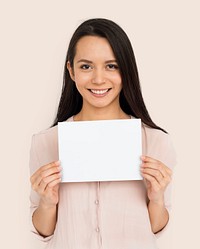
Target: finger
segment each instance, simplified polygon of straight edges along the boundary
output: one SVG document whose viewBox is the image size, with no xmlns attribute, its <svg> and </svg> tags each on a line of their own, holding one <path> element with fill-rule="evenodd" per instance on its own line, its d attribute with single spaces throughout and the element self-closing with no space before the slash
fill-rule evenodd
<svg viewBox="0 0 200 249">
<path fill-rule="evenodd" d="M 166 175 L 168 176 L 164 177 L 161 183 L 162 186 L 166 187 L 171 181 L 171 176 L 170 175 Z"/>
<path fill-rule="evenodd" d="M 165 166 L 167 168 L 165 168 L 167 172 L 170 177 L 172 176 L 173 172 L 169 167 Z"/>
<path fill-rule="evenodd" d="M 60 165 L 60 161 L 54 161 L 56 162 L 52 162 L 39 168 L 36 172 L 32 175 L 30 181 L 31 179 L 31 183 L 35 182 L 36 178 L 38 178 L 38 177 L 41 173 L 42 172 L 49 169 L 50 168 L 58 166 L 57 167 Z"/>
<path fill-rule="evenodd" d="M 157 171 L 161 172 L 159 173 L 162 174 L 163 177 L 166 177 L 168 173 L 167 172 L 164 166 L 165 165 L 162 165 L 158 163 L 144 163 L 146 164 L 142 164 L 141 169 L 151 169 Z"/>
<path fill-rule="evenodd" d="M 60 165 L 59 167 L 53 167 L 47 170 L 42 172 L 38 177 L 35 184 L 38 185 L 42 184 L 40 183 L 43 182 L 47 184 L 56 178 L 56 179 L 58 178 L 57 175 L 60 177 L 61 177 L 61 172 L 60 174 L 61 169 Z"/>
<path fill-rule="evenodd" d="M 40 172 L 42 172 L 47 170 L 53 167 L 59 167 L 60 165 L 60 161 L 54 161 L 56 162 L 52 162 L 48 164 L 41 167 L 40 167 L 39 171 L 40 169 Z"/>
<path fill-rule="evenodd" d="M 50 187 L 50 188 L 54 187 L 61 182 L 62 178 L 61 180 L 61 177 L 57 179 L 48 184 L 47 188 L 48 187 Z"/>
<path fill-rule="evenodd" d="M 41 174 L 40 174 L 42 178 L 48 177 L 48 176 L 59 173 L 60 172 L 62 168 L 59 166 L 54 166 L 50 168 L 41 172 Z"/>
<path fill-rule="evenodd" d="M 41 183 L 47 184 L 47 185 L 53 181 L 58 179 L 61 178 L 61 173 L 56 173 L 58 174 L 54 174 L 46 177 L 42 179 Z"/>
<path fill-rule="evenodd" d="M 162 188 L 164 188 L 170 183 L 171 179 L 170 175 L 166 174 L 165 178 L 164 176 L 163 178 L 162 174 L 158 171 L 150 169 L 141 169 L 141 173 L 144 178 L 144 175 L 142 174 L 145 174 L 155 178 L 155 179 Z"/>
<path fill-rule="evenodd" d="M 160 172 L 160 171 L 148 168 L 142 169 L 144 168 L 141 168 L 141 172 L 145 174 L 147 174 L 155 178 L 159 184 L 160 184 L 163 179 L 163 176 Z"/>
<path fill-rule="evenodd" d="M 37 190 L 41 193 L 39 194 L 43 194 L 48 187 L 50 186 L 51 187 L 55 185 L 51 184 L 55 181 L 58 182 L 60 182 L 61 177 L 61 173 L 56 174 L 52 175 L 51 175 L 45 178 L 43 178 L 39 186 L 39 190 Z"/>
<path fill-rule="evenodd" d="M 141 160 L 144 162 L 148 162 L 153 163 L 159 162 L 159 161 L 151 157 L 147 156 L 141 156 Z"/>
<path fill-rule="evenodd" d="M 169 175 L 172 175 L 173 171 L 172 173 L 172 170 L 160 161 L 148 156 L 141 156 L 142 161 L 145 163 L 157 163 L 160 167 L 162 164 Z"/>
<path fill-rule="evenodd" d="M 163 177 L 167 177 L 168 174 L 171 178 L 172 172 L 172 170 L 170 169 L 162 163 L 158 161 L 157 163 L 143 163 L 141 167 L 142 168 L 149 168 L 153 169 L 158 170 L 162 173 Z"/>
<path fill-rule="evenodd" d="M 59 165 L 56 163 L 51 163 L 49 164 L 44 167 L 42 167 L 37 171 L 36 172 L 31 178 L 32 187 L 35 191 L 37 189 L 41 182 L 44 178 L 50 175 L 52 175 L 56 173 L 59 173 L 61 171 L 61 167 L 56 165 Z M 45 169 L 47 170 L 44 170 Z"/>
<path fill-rule="evenodd" d="M 144 178 L 144 179 L 149 181 L 153 189 L 156 191 L 160 190 L 160 186 L 156 179 L 152 176 L 148 174 L 144 173 L 142 173 L 142 175 Z"/>
</svg>

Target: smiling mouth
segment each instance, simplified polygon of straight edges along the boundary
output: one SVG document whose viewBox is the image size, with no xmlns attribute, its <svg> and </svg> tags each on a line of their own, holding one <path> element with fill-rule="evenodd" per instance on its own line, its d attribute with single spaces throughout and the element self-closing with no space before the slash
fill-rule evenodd
<svg viewBox="0 0 200 249">
<path fill-rule="evenodd" d="M 88 89 L 89 91 L 93 93 L 93 94 L 102 95 L 106 93 L 110 90 L 112 89 L 110 88 L 106 88 L 108 89 L 97 89 L 99 90 L 95 89 Z"/>
</svg>

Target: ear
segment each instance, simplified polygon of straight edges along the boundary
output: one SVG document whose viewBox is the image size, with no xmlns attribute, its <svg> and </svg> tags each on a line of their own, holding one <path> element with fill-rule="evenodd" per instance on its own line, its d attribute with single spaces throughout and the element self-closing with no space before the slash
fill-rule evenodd
<svg viewBox="0 0 200 249">
<path fill-rule="evenodd" d="M 72 67 L 71 66 L 70 62 L 68 60 L 67 64 L 67 68 L 69 72 L 70 76 L 73 81 L 75 81 L 74 72 Z"/>
</svg>

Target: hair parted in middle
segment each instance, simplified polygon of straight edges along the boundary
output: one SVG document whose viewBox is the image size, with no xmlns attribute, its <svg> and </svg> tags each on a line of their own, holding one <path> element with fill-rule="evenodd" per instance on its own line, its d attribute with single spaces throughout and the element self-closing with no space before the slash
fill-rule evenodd
<svg viewBox="0 0 200 249">
<path fill-rule="evenodd" d="M 126 114 L 134 116 L 136 118 L 140 118 L 143 123 L 152 128 L 158 129 L 167 132 L 155 124 L 152 120 L 148 112 L 143 99 L 141 89 L 136 61 L 131 43 L 127 35 L 119 25 L 110 20 L 102 18 L 96 18 L 87 20 L 77 27 L 70 41 L 67 53 L 64 69 L 63 84 L 61 96 L 57 114 L 53 126 L 57 125 L 58 122 L 66 121 L 67 119 L 81 111 L 83 101 L 82 97 L 78 91 L 74 82 L 71 78 L 67 66 L 68 61 L 73 69 L 74 58 L 76 53 L 76 46 L 78 41 L 85 36 L 96 36 L 106 38 L 112 49 L 116 59 L 122 80 L 122 89 L 120 93 L 120 105 L 122 109 Z"/>
</svg>

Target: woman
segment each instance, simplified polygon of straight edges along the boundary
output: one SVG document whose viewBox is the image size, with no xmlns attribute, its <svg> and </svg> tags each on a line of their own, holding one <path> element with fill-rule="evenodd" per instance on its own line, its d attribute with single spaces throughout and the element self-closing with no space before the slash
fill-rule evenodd
<svg viewBox="0 0 200 249">
<path fill-rule="evenodd" d="M 32 232 L 45 244 L 47 249 L 86 249 L 104 248 L 109 249 L 156 249 L 155 234 L 159 234 L 166 226 L 169 220 L 170 192 L 172 169 L 175 163 L 175 155 L 169 139 L 169 135 L 152 121 L 145 106 L 141 92 L 137 68 L 131 44 L 125 32 L 115 23 L 106 19 L 91 19 L 82 23 L 77 29 L 71 39 L 67 54 L 64 72 L 64 81 L 62 93 L 56 118 L 52 128 L 33 136 L 30 158 L 31 180 L 32 185 L 31 202 Z M 72 183 L 61 183 L 61 168 L 58 159 L 57 122 L 72 122 L 81 121 L 119 119 L 129 119 L 131 118 L 140 118 L 142 122 L 142 138 L 143 152 L 141 170 L 144 181 L 96 182 Z"/>
</svg>

